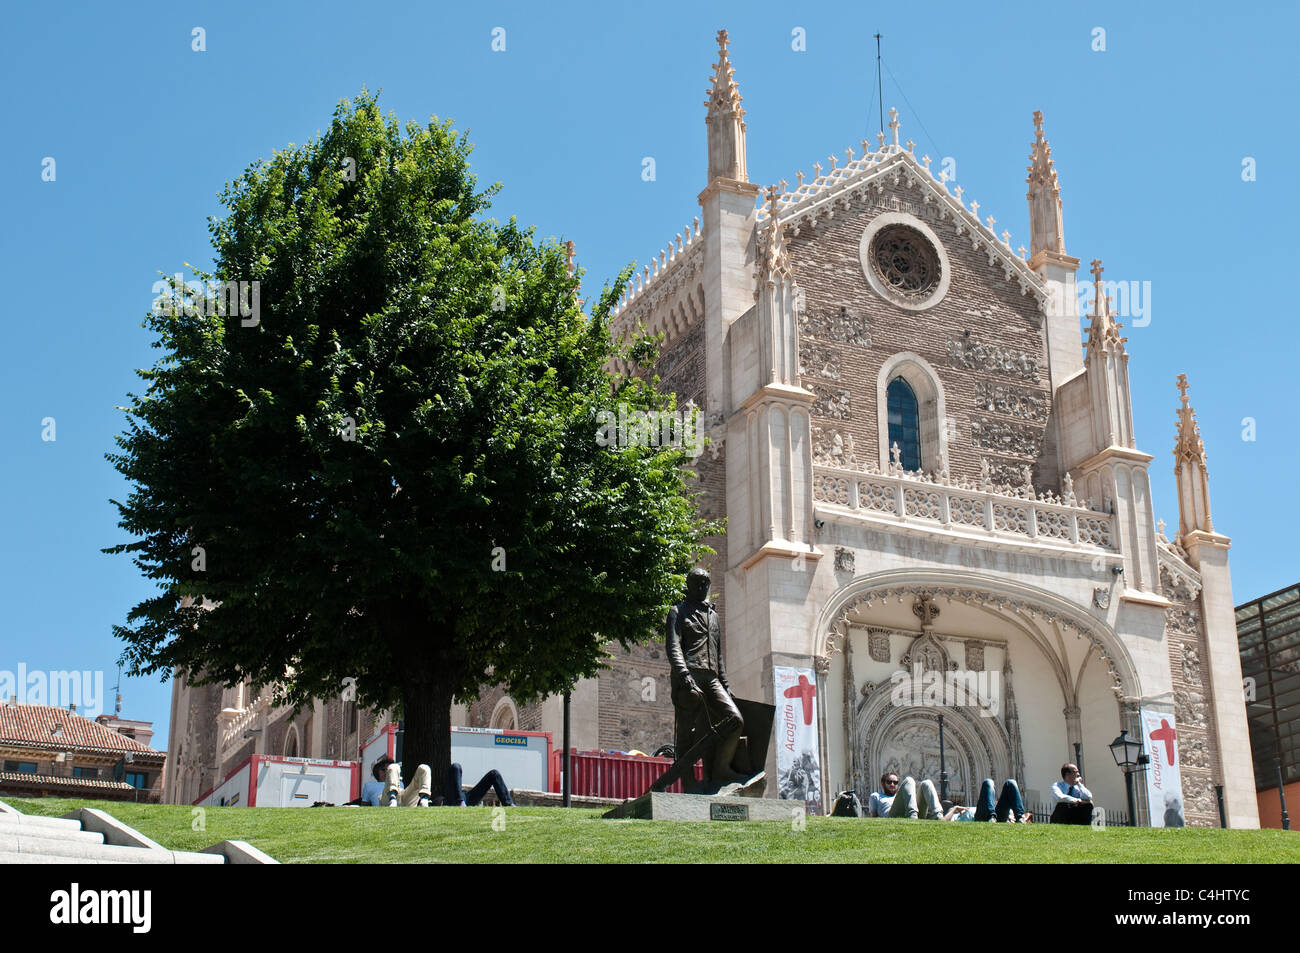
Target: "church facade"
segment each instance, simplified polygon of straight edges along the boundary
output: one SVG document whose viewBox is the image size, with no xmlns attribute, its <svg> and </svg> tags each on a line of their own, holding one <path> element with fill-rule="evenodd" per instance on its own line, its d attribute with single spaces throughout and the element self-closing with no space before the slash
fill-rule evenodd
<svg viewBox="0 0 1300 953">
<path fill-rule="evenodd" d="M 815 674 L 822 804 L 849 787 L 865 799 L 885 769 L 939 779 L 939 714 L 950 796 L 969 804 L 983 777 L 1016 777 L 1033 800 L 1044 801 L 1064 762 L 1078 761 L 1098 803 L 1124 811 L 1125 781 L 1108 748 L 1115 736 L 1144 737 L 1143 721 L 1156 716 L 1176 740 L 1186 823 L 1219 824 L 1218 791 L 1230 827 L 1258 826 L 1225 538 L 1211 524 L 1205 456 L 1184 380 L 1174 435 L 1180 526 L 1169 538 L 1154 516 L 1146 454 L 1133 433 L 1128 356 L 1097 259 L 1091 264 L 1091 307 L 1081 309 L 1076 259 L 1066 251 L 1060 186 L 1040 113 L 1036 113 L 1027 182 L 1030 247 L 1013 250 L 1005 233 L 901 135 L 893 109 L 888 132 L 773 188 L 748 181 L 744 111 L 723 30 L 706 113 L 708 165 L 698 219 L 629 284 L 614 315 L 615 333 L 661 332 L 660 384 L 706 412 L 714 441 L 697 462 L 702 513 L 728 519 L 725 537 L 714 540 L 713 589 L 724 624 L 728 673 L 737 694 L 774 703 L 774 669 L 791 666 Z M 1139 775 L 1139 822 L 1169 806 L 1149 804 Z M 973 693 L 953 699 L 953 682 Z"/>
</svg>

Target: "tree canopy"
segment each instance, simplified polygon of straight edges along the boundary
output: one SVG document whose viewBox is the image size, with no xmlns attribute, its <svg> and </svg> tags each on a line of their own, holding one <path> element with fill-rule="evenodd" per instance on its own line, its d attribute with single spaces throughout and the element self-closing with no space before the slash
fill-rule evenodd
<svg viewBox="0 0 1300 953">
<path fill-rule="evenodd" d="M 203 281 L 240 290 L 228 299 L 173 286 L 144 320 L 164 356 L 140 374 L 148 388 L 129 399 L 127 427 L 108 458 L 132 485 L 118 524 L 134 538 L 105 551 L 129 554 L 159 589 L 115 628 L 132 674 L 183 670 L 194 680 L 277 685 L 292 704 L 338 693 L 343 679 L 354 676 L 361 703 L 401 707 L 407 720 L 406 761 L 429 761 L 439 782 L 449 759 L 449 704 L 486 683 L 503 683 L 521 700 L 561 691 L 598 669 L 607 641 L 629 645 L 654 634 L 710 528 L 697 517 L 679 448 L 605 447 L 596 441 L 598 413 L 618 407 L 662 411 L 672 406 L 648 382 L 609 373 L 611 288 L 583 315 L 562 247 L 515 225 L 484 218 L 498 185 L 479 192 L 469 165 L 470 143 L 447 122 L 400 124 L 364 93 L 339 105 L 325 134 L 254 163 L 220 194 L 228 214 L 210 223 L 215 265 Z"/>
</svg>

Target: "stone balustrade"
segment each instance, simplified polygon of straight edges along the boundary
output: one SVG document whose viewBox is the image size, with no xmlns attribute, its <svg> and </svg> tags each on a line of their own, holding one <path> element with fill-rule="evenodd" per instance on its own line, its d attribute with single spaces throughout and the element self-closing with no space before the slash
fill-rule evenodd
<svg viewBox="0 0 1300 953">
<path fill-rule="evenodd" d="M 894 470 L 884 473 L 871 473 L 817 465 L 814 469 L 814 502 L 845 507 L 857 512 L 906 524 L 913 523 L 955 530 L 982 531 L 993 537 L 1118 551 L 1112 516 L 1078 505 L 1070 494 L 1063 500 L 1048 494 L 1036 496 L 1031 489 L 931 480 L 923 475 Z"/>
</svg>

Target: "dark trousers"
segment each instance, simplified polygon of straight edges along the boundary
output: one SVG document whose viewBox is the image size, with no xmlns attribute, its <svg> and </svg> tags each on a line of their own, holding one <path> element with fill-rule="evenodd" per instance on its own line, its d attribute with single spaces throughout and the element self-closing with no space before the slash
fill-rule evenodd
<svg viewBox="0 0 1300 953">
<path fill-rule="evenodd" d="M 1025 813 L 1022 797 L 1015 781 L 1011 779 L 1006 780 L 995 805 L 993 796 L 994 782 L 990 779 L 985 779 L 982 783 L 979 797 L 976 803 L 975 822 L 987 822 L 991 817 L 996 817 L 997 822 L 1005 822 L 1014 811 L 1014 820 L 1018 821 Z"/>
<path fill-rule="evenodd" d="M 1050 818 L 1050 824 L 1066 824 L 1087 825 L 1091 824 L 1093 809 L 1093 804 L 1089 802 L 1063 802 L 1058 802 Z"/>
<path fill-rule="evenodd" d="M 495 791 L 498 800 L 502 806 L 513 806 L 513 801 L 500 773 L 496 769 L 489 770 L 467 794 L 463 794 L 462 781 L 462 766 L 458 763 L 452 763 L 446 778 L 444 796 L 446 806 L 478 806 L 489 788 Z"/>
<path fill-rule="evenodd" d="M 693 742 L 708 735 L 711 725 L 716 733 L 712 753 L 704 758 L 705 777 L 715 779 L 730 773 L 730 764 L 744 727 L 744 721 L 736 705 L 716 674 L 710 670 L 690 668 L 689 673 L 700 689 L 703 697 L 694 696 L 681 684 L 672 685 L 672 700 L 675 708 L 677 756 L 682 757 Z"/>
</svg>

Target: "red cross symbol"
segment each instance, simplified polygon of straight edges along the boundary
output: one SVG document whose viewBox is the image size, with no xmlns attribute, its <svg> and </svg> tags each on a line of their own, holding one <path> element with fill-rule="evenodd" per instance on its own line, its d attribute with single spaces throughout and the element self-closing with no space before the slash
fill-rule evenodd
<svg viewBox="0 0 1300 953">
<path fill-rule="evenodd" d="M 1167 763 L 1173 765 L 1175 761 L 1174 745 L 1176 737 L 1176 730 L 1168 724 L 1167 719 L 1161 718 L 1161 728 L 1151 732 L 1149 736 L 1152 741 L 1165 741 Z"/>
<path fill-rule="evenodd" d="M 799 697 L 802 701 L 803 716 L 805 725 L 810 725 L 812 717 L 812 702 L 816 692 L 815 686 L 807 681 L 806 675 L 800 674 L 798 678 L 798 685 L 785 689 L 784 697 L 789 698 Z"/>
</svg>

